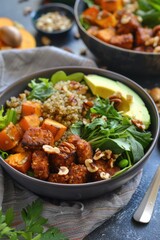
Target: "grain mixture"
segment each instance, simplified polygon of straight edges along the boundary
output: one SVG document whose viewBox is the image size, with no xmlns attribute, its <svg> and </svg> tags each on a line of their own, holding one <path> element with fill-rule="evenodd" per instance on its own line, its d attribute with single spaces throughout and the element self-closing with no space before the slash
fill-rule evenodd
<svg viewBox="0 0 160 240">
<path fill-rule="evenodd" d="M 55 89 L 57 90 L 54 94 L 43 103 L 43 114 L 44 118 L 50 117 L 51 118 L 63 124 L 68 127 L 73 123 L 77 121 L 82 120 L 82 115 L 83 103 L 88 100 L 87 99 L 86 93 L 88 89 L 88 87 L 77 82 L 69 81 L 65 82 L 61 81 L 55 85 Z"/>
</svg>

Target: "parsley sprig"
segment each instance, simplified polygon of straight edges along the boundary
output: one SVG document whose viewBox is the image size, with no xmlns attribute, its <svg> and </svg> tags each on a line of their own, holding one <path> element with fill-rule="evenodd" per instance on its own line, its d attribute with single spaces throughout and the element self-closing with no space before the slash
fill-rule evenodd
<svg viewBox="0 0 160 240">
<path fill-rule="evenodd" d="M 45 224 L 46 224 L 48 220 L 42 216 L 43 205 L 41 201 L 39 200 L 35 200 L 32 204 L 27 206 L 27 207 L 22 209 L 21 214 L 24 223 L 24 227 L 22 230 L 18 230 L 12 227 L 11 226 L 13 222 L 14 218 L 14 213 L 12 208 L 8 209 L 4 215 L 2 212 L 2 210 L 0 210 L 0 239 L 21 240 L 51 240 L 49 239 L 56 240 L 68 240 L 58 229 L 54 227 L 49 227 L 46 231 Z"/>
</svg>

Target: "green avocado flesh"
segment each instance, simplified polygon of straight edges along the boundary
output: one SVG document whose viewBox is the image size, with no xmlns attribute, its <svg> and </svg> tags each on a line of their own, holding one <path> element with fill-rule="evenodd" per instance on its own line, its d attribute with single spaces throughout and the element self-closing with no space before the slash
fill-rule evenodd
<svg viewBox="0 0 160 240">
<path fill-rule="evenodd" d="M 150 123 L 150 116 L 148 110 L 145 105 L 143 101 L 139 95 L 123 83 L 109 79 L 109 78 L 96 75 L 92 74 L 88 75 L 85 75 L 84 78 L 85 81 L 88 86 L 93 94 L 100 97 L 105 98 L 109 97 L 114 94 L 120 93 L 122 98 L 122 102 L 119 106 L 117 110 L 122 112 L 122 114 L 130 117 L 133 119 L 141 121 L 144 125 L 146 130 L 149 127 Z"/>
</svg>

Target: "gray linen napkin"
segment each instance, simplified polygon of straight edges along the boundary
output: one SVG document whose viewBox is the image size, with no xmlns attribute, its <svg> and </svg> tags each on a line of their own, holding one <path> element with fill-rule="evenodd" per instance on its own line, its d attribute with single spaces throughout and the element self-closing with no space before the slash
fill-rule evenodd
<svg viewBox="0 0 160 240">
<path fill-rule="evenodd" d="M 58 201 L 53 199 L 41 198 L 44 205 L 44 209 L 43 213 L 44 217 L 48 218 L 48 224 L 57 227 L 71 240 L 81 240 L 87 235 L 103 223 L 113 215 L 129 203 L 130 199 L 140 183 L 142 173 L 140 172 L 136 177 L 120 188 L 115 191 L 94 199 L 82 201 Z M 90 60 L 53 47 L 39 47 L 29 50 L 22 50 L 0 51 L 0 91 L 2 91 L 9 85 L 21 77 L 34 72 L 48 68 L 59 66 L 87 66 L 94 67 L 96 66 L 94 62 Z M 0 205 L 5 212 L 8 208 L 12 207 L 16 213 L 15 216 L 15 224 L 19 229 L 22 225 L 20 213 L 22 208 L 26 206 L 39 197 L 16 183 L 0 166 Z"/>
</svg>

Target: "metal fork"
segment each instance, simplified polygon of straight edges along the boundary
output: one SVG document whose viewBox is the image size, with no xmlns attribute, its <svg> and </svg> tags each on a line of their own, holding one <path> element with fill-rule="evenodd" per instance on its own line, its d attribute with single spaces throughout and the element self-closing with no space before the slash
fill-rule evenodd
<svg viewBox="0 0 160 240">
<path fill-rule="evenodd" d="M 154 176 L 152 181 L 149 186 L 149 187 L 142 200 L 139 206 L 135 212 L 133 216 L 134 220 L 143 223 L 148 223 L 150 221 L 154 208 L 158 192 L 160 184 L 160 166 L 159 166 Z"/>
</svg>

